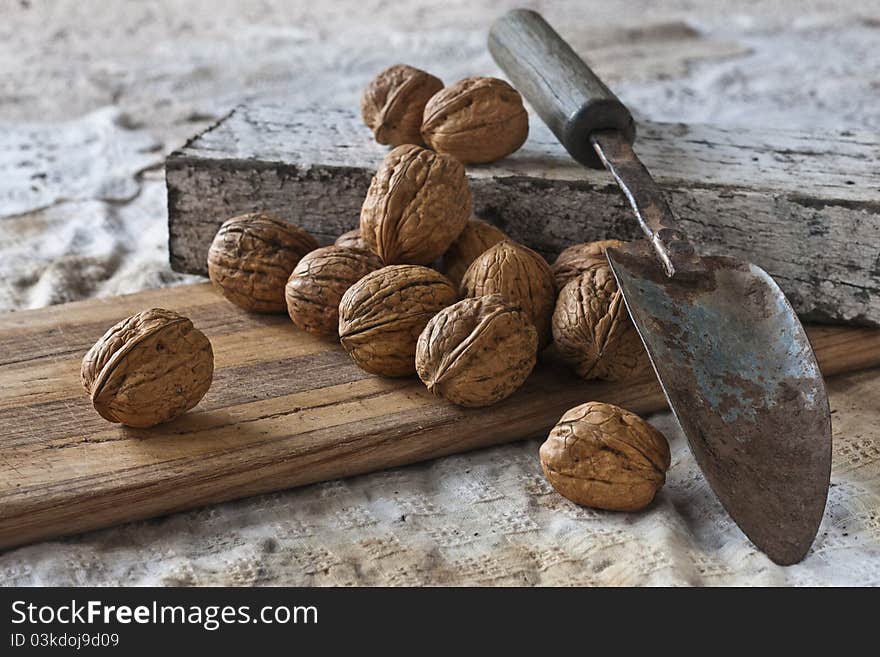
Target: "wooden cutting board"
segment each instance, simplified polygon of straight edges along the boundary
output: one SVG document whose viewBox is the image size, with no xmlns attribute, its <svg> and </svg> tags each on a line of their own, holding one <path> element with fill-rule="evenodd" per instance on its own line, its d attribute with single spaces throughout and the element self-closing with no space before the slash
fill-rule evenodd
<svg viewBox="0 0 880 657">
<path fill-rule="evenodd" d="M 387 380 L 361 372 L 335 342 L 316 339 L 294 328 L 286 317 L 247 315 L 218 296 L 207 283 L 0 315 L 0 548 L 260 493 L 382 469 L 503 442 L 544 435 L 566 409 L 588 400 L 605 400 L 644 414 L 666 408 L 661 392 L 653 379 L 621 384 L 580 382 L 550 359 L 539 366 L 524 387 L 508 400 L 486 409 L 465 410 L 433 398 L 416 379 Z M 132 429 L 107 423 L 95 413 L 79 382 L 80 360 L 87 349 L 115 322 L 137 311 L 158 305 L 188 315 L 212 340 L 217 366 L 212 388 L 195 410 L 172 422 L 149 429 Z M 825 375 L 880 365 L 880 330 L 814 327 L 810 333 Z"/>
</svg>

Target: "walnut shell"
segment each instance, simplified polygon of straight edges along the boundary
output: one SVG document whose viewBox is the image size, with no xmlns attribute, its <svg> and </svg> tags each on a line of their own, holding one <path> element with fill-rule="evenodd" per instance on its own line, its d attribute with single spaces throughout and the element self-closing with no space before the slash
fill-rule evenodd
<svg viewBox="0 0 880 657">
<path fill-rule="evenodd" d="M 488 77 L 475 77 L 462 80 L 436 93 L 425 106 L 421 134 L 427 144 L 438 152 L 449 154 L 466 164 L 491 162 L 507 156 L 519 149 L 527 138 L 529 129 L 527 113 L 519 93 L 505 81 Z"/>
<path fill-rule="evenodd" d="M 269 213 L 255 212 L 231 218 L 222 224 L 210 247 L 207 260 L 209 277 L 216 288 L 229 300 L 248 311 L 265 313 L 284 312 L 286 308 L 284 290 L 288 278 L 302 256 L 318 247 L 318 242 L 304 230 Z"/>
<path fill-rule="evenodd" d="M 347 232 L 339 236 L 334 243 L 337 246 L 363 249 L 368 250 L 370 249 L 361 237 L 359 228 Z"/>
<path fill-rule="evenodd" d="M 415 354 L 418 337 L 432 316 L 458 299 L 455 288 L 445 276 L 427 267 L 412 265 L 392 265 L 368 274 L 348 289 L 339 305 L 339 333 L 341 344 L 363 370 L 383 376 L 407 376 L 415 373 Z"/>
<path fill-rule="evenodd" d="M 600 266 L 585 272 L 565 285 L 559 294 L 552 319 L 553 338 L 561 357 L 584 379 L 598 378 L 614 381 L 631 378 L 648 371 L 650 365 L 642 343 L 630 318 L 610 267 Z"/>
<path fill-rule="evenodd" d="M 420 132 L 424 108 L 427 102 L 432 96 L 443 88 L 443 82 L 438 78 L 422 70 L 406 65 L 395 65 L 381 72 L 369 83 L 361 99 L 361 112 L 365 123 L 372 130 L 377 143 L 395 146 L 405 144 L 424 144 Z"/>
<path fill-rule="evenodd" d="M 460 234 L 443 256 L 443 266 L 444 272 L 456 285 L 460 284 L 463 275 L 472 262 L 485 251 L 499 242 L 508 238 L 505 233 L 496 227 L 480 219 L 472 218 L 467 224 Z"/>
<path fill-rule="evenodd" d="M 622 240 L 610 239 L 573 245 L 567 248 L 560 253 L 551 267 L 556 283 L 557 289 L 561 290 L 568 282 L 582 273 L 600 266 L 608 267 L 605 250 L 610 247 L 619 247 L 625 244 Z"/>
<path fill-rule="evenodd" d="M 367 250 L 343 247 L 333 245 L 316 249 L 302 257 L 288 280 L 285 291 L 288 312 L 294 324 L 299 328 L 315 335 L 337 336 L 339 321 L 339 304 L 344 293 L 354 284 L 369 273 L 381 268 L 383 264 L 377 256 Z"/>
<path fill-rule="evenodd" d="M 209 339 L 187 318 L 169 310 L 154 308 L 134 315 L 118 323 L 108 330 L 84 356 L 81 368 L 81 380 L 96 410 L 104 419 L 134 427 L 148 427 L 167 421 L 184 413 L 199 402 L 211 385 L 213 373 L 213 352 Z"/>
<path fill-rule="evenodd" d="M 607 510 L 636 511 L 648 505 L 665 482 L 665 474 L 670 466 L 669 446 L 663 434 L 634 414 L 615 406 L 600 402 L 588 402 L 567 411 L 553 429 L 539 451 L 541 465 L 546 477 L 559 493 L 578 504 Z"/>
<path fill-rule="evenodd" d="M 439 312 L 427 325 L 419 338 L 416 353 L 416 369 L 420 378 L 433 393 L 456 404 L 467 407 L 487 406 L 508 397 L 524 383 L 536 363 L 538 341 L 537 332 L 526 314 L 499 295 L 465 299 Z"/>
<path fill-rule="evenodd" d="M 547 345 L 551 338 L 551 320 L 556 299 L 554 280 L 549 266 L 542 256 L 529 248 L 506 239 L 495 245 L 476 258 L 466 271 L 461 281 L 460 292 L 463 297 L 477 297 L 497 293 L 523 309 L 536 327 L 541 348 Z"/>
<path fill-rule="evenodd" d="M 453 158 L 413 145 L 403 145 L 389 152 L 373 179 L 362 207 L 360 218 L 360 233 L 368 248 L 380 256 L 386 264 L 430 264 L 442 255 L 463 230 L 471 214 L 471 195 L 463 165 Z"/>
</svg>

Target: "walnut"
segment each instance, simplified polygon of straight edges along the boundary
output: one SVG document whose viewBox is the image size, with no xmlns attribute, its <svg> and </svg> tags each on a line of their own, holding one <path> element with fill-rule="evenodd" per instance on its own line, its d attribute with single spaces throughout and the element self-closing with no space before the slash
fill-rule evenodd
<svg viewBox="0 0 880 657">
<path fill-rule="evenodd" d="M 337 336 L 340 300 L 349 287 L 371 272 L 380 269 L 383 265 L 378 256 L 366 250 L 333 245 L 317 249 L 305 255 L 296 266 L 287 283 L 285 291 L 288 312 L 294 324 L 299 328 L 315 335 Z"/>
<path fill-rule="evenodd" d="M 460 284 L 463 275 L 466 270 L 475 259 L 485 251 L 499 242 L 509 238 L 501 230 L 490 224 L 479 219 L 473 218 L 467 224 L 460 234 L 443 256 L 443 268 L 445 273 L 456 285 Z"/>
<path fill-rule="evenodd" d="M 380 256 L 386 264 L 430 264 L 442 255 L 462 231 L 471 214 L 471 195 L 463 166 L 456 159 L 413 145 L 403 145 L 389 152 L 373 179 L 362 207 L 360 222 L 361 236 L 369 248 Z"/>
<path fill-rule="evenodd" d="M 656 429 L 636 415 L 618 407 L 600 402 L 588 402 L 566 412 L 552 430 L 540 449 L 540 461 L 546 477 L 560 494 L 580 505 L 609 510 L 632 511 L 641 509 L 648 505 L 665 482 L 665 474 L 670 466 L 670 453 L 666 438 Z"/>
<path fill-rule="evenodd" d="M 209 277 L 216 288 L 229 300 L 248 311 L 267 313 L 286 311 L 284 287 L 292 271 L 302 256 L 318 247 L 318 242 L 304 230 L 269 213 L 255 212 L 232 218 L 223 223 L 210 246 L 207 260 Z"/>
<path fill-rule="evenodd" d="M 572 245 L 561 252 L 551 267 L 556 283 L 557 289 L 561 290 L 568 282 L 582 273 L 600 266 L 608 267 L 608 262 L 604 252 L 607 248 L 623 246 L 624 242 L 614 239 Z"/>
<path fill-rule="evenodd" d="M 503 80 L 486 77 L 476 77 L 462 80 L 438 92 L 430 99 L 425 107 L 421 133 L 427 144 L 438 152 L 449 154 L 466 164 L 491 162 L 506 157 L 521 147 L 528 135 L 528 116 L 519 93 Z"/>
<path fill-rule="evenodd" d="M 341 344 L 363 370 L 384 376 L 407 376 L 415 373 L 415 354 L 418 337 L 432 316 L 458 299 L 455 288 L 445 276 L 427 267 L 412 265 L 394 265 L 385 267 L 369 274 L 350 287 L 343 296 L 339 306 L 339 333 Z"/>
<path fill-rule="evenodd" d="M 526 314 L 499 295 L 465 299 L 441 311 L 429 322 L 419 338 L 416 353 L 416 369 L 420 378 L 433 393 L 456 404 L 467 407 L 487 406 L 508 397 L 524 383 L 536 363 L 538 341 L 537 332 Z"/>
<path fill-rule="evenodd" d="M 81 378 L 96 410 L 104 419 L 134 427 L 149 427 L 177 417 L 196 405 L 210 388 L 213 374 L 213 352 L 209 339 L 187 318 L 169 310 L 154 308 L 134 315 L 118 323 L 106 332 L 87 353 L 82 361 Z"/>
<path fill-rule="evenodd" d="M 626 309 L 623 298 L 609 266 L 600 266 L 585 272 L 565 285 L 559 294 L 552 319 L 553 338 L 561 357 L 584 379 L 596 378 L 616 381 L 634 377 L 648 371 L 650 365 L 644 348 Z"/>
<path fill-rule="evenodd" d="M 341 235 L 335 240 L 334 244 L 338 246 L 364 249 L 369 250 L 369 248 L 361 237 L 359 229 L 354 229 Z"/>
<path fill-rule="evenodd" d="M 465 273 L 461 283 L 461 296 L 476 297 L 498 293 L 524 310 L 537 329 L 540 347 L 546 346 L 551 340 L 551 322 L 556 296 L 553 277 L 549 266 L 542 256 L 529 248 L 506 239 L 490 248 L 474 260 Z"/>
<path fill-rule="evenodd" d="M 430 97 L 443 88 L 443 82 L 436 77 L 422 70 L 406 65 L 395 65 L 381 72 L 369 83 L 361 99 L 361 112 L 365 123 L 373 131 L 376 141 L 381 144 L 396 146 L 404 144 L 423 144 L 420 132 L 424 107 Z"/>
</svg>

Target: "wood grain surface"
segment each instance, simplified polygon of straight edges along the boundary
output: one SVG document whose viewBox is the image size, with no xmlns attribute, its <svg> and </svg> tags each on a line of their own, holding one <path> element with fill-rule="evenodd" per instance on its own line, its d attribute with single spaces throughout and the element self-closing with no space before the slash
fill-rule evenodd
<svg viewBox="0 0 880 657">
<path fill-rule="evenodd" d="M 802 319 L 880 325 L 880 200 L 876 161 L 880 141 L 875 133 L 852 131 L 802 132 L 735 127 L 638 122 L 635 149 L 664 191 L 682 227 L 702 255 L 730 255 L 760 265 L 775 278 Z M 370 180 L 388 149 L 375 143 L 355 110 L 327 108 L 304 109 L 281 105 L 244 106 L 168 158 L 166 167 L 171 263 L 176 271 L 204 274 L 207 250 L 221 222 L 235 214 L 260 209 L 273 211 L 305 228 L 324 244 L 356 226 Z M 476 214 L 504 229 L 512 237 L 551 258 L 570 244 L 606 238 L 641 239 L 642 234 L 623 195 L 607 172 L 587 169 L 573 160 L 539 118 L 532 116 L 528 141 L 514 155 L 491 164 L 467 167 Z"/>
<path fill-rule="evenodd" d="M 433 398 L 416 379 L 385 380 L 360 371 L 339 346 L 296 330 L 286 316 L 252 316 L 226 302 L 205 283 L 0 315 L 0 548 L 255 494 L 382 469 L 494 444 L 543 435 L 567 408 L 588 400 L 605 400 L 644 414 L 666 408 L 662 394 L 653 380 L 616 384 L 583 382 L 569 375 L 549 356 L 514 397 L 487 409 L 462 409 Z M 113 323 L 135 312 L 158 305 L 187 314 L 212 340 L 217 366 L 212 388 L 195 410 L 172 422 L 149 429 L 132 429 L 107 423 L 97 415 L 79 384 L 81 356 Z M 880 330 L 813 326 L 810 333 L 825 375 L 880 365 Z"/>
</svg>

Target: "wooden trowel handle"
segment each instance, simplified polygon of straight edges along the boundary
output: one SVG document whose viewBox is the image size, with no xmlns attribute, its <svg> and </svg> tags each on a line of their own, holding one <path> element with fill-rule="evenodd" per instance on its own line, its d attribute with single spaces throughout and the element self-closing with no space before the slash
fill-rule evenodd
<svg viewBox="0 0 880 657">
<path fill-rule="evenodd" d="M 537 11 L 518 9 L 509 12 L 494 22 L 489 32 L 488 47 L 496 62 L 554 133 L 573 158 L 588 167 L 602 169 L 603 165 L 590 142 L 590 133 L 601 130 L 618 130 L 631 145 L 635 136 L 635 126 L 631 113 Z"/>
</svg>

